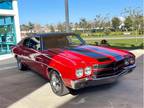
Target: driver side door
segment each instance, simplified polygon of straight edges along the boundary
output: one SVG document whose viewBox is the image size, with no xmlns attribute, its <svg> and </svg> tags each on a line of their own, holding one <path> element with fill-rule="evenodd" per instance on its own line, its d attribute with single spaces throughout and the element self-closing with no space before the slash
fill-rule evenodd
<svg viewBox="0 0 144 108">
<path fill-rule="evenodd" d="M 29 50 L 28 50 L 30 55 L 29 56 L 31 60 L 30 67 L 31 69 L 41 74 L 42 75 L 43 75 L 46 68 L 46 66 L 44 64 L 44 58 L 41 52 L 41 41 L 40 37 L 32 37 L 31 39 L 30 37 L 29 46 Z"/>
</svg>

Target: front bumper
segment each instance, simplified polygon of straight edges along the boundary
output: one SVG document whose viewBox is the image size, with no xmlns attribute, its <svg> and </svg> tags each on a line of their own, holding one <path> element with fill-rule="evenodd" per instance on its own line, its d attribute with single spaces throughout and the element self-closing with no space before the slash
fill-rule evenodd
<svg viewBox="0 0 144 108">
<path fill-rule="evenodd" d="M 94 86 L 99 85 L 106 84 L 114 82 L 119 78 L 133 71 L 133 70 L 136 66 L 135 63 L 134 65 L 128 66 L 123 69 L 119 74 L 112 76 L 100 78 L 94 78 L 90 77 L 92 78 L 89 77 L 77 80 L 71 81 L 71 88 L 74 89 L 78 89 L 90 86 Z"/>
</svg>

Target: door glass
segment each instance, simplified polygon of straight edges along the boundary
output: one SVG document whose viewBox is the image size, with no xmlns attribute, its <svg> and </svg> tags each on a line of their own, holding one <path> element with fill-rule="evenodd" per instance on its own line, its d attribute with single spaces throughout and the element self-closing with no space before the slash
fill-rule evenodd
<svg viewBox="0 0 144 108">
<path fill-rule="evenodd" d="M 38 37 L 32 37 L 30 40 L 29 44 L 29 48 L 35 49 L 36 50 L 40 50 L 41 49 L 40 46 L 40 38 Z"/>
<path fill-rule="evenodd" d="M 24 46 L 28 48 L 29 46 L 29 38 L 28 38 L 24 40 L 23 45 Z"/>
<path fill-rule="evenodd" d="M 66 38 L 68 38 L 70 46 L 78 46 L 82 44 L 82 43 L 79 38 L 78 38 L 75 36 L 69 36 Z"/>
</svg>

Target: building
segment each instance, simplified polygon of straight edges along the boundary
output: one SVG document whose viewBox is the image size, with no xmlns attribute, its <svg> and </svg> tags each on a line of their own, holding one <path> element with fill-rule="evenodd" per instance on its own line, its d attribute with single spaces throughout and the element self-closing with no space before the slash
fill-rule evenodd
<svg viewBox="0 0 144 108">
<path fill-rule="evenodd" d="M 14 45 L 18 42 L 19 42 L 21 38 L 20 33 L 19 17 L 18 12 L 18 7 L 17 0 L 0 0 L 0 58 L 1 56 L 1 55 L 5 55 L 10 53 L 11 51 L 10 49 L 12 45 Z"/>
</svg>

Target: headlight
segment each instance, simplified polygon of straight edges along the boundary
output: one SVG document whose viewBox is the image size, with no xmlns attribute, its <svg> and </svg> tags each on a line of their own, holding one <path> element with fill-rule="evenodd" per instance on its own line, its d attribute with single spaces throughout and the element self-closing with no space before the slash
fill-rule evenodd
<svg viewBox="0 0 144 108">
<path fill-rule="evenodd" d="M 136 63 L 135 62 L 135 58 L 133 57 L 128 57 L 130 58 L 126 58 L 124 64 L 125 62 L 125 66 L 132 64 Z"/>
<path fill-rule="evenodd" d="M 91 67 L 86 67 L 85 70 L 85 74 L 87 75 L 91 75 L 92 69 Z"/>
<path fill-rule="evenodd" d="M 135 60 L 132 56 L 129 60 L 130 65 L 131 64 L 134 64 L 135 62 Z"/>
<path fill-rule="evenodd" d="M 125 59 L 124 63 L 126 67 L 128 64 L 129 66 L 129 59 L 127 59 L 129 58 Z"/>
<path fill-rule="evenodd" d="M 83 69 L 81 68 L 82 69 L 77 69 L 76 72 L 76 76 L 79 78 L 83 76 Z"/>
</svg>

